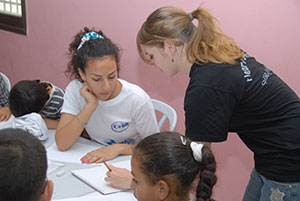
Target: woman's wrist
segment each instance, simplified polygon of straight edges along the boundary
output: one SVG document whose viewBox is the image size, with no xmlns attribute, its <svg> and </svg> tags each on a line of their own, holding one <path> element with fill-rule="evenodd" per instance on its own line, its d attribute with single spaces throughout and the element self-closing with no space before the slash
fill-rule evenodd
<svg viewBox="0 0 300 201">
<path fill-rule="evenodd" d="M 127 155 L 131 155 L 134 147 L 136 145 L 132 144 L 114 144 L 110 146 L 115 146 L 118 152 L 118 155 L 122 155 L 120 154 Z"/>
<path fill-rule="evenodd" d="M 87 102 L 85 106 L 87 109 L 93 112 L 97 107 L 98 106 L 98 102 L 95 103 L 91 102 Z"/>
<path fill-rule="evenodd" d="M 79 123 L 80 123 L 83 128 L 85 128 L 87 123 L 83 122 L 78 116 L 77 114 L 75 117 Z"/>
</svg>

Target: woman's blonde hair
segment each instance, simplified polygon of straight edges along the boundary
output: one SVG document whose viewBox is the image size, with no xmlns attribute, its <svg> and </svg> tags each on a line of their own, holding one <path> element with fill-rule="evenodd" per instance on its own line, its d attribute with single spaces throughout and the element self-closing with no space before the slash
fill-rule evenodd
<svg viewBox="0 0 300 201">
<path fill-rule="evenodd" d="M 150 14 L 145 22 L 144 22 L 137 35 L 137 48 L 142 59 L 147 63 L 152 64 L 152 62 L 147 58 L 145 56 L 143 49 L 140 45 L 146 45 L 144 46 L 163 48 L 166 40 L 171 42 L 177 46 L 186 45 L 186 55 L 189 62 L 194 63 L 206 63 L 210 62 L 217 63 L 228 63 L 232 64 L 236 63 L 236 60 L 243 58 L 244 53 L 234 41 L 233 39 L 225 35 L 217 26 L 215 18 L 205 9 L 200 7 L 189 14 L 187 14 L 184 10 L 174 7 L 161 7 Z M 197 28 L 192 21 L 194 19 L 198 19 L 198 24 Z"/>
</svg>

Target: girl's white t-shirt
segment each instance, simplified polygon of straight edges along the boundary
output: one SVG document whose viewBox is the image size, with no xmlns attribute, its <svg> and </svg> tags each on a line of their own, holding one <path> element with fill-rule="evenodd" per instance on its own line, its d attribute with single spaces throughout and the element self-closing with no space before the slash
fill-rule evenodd
<svg viewBox="0 0 300 201">
<path fill-rule="evenodd" d="M 122 85 L 122 89 L 119 95 L 111 100 L 103 101 L 99 100 L 98 106 L 90 118 L 85 128 L 91 139 L 105 145 L 110 145 L 116 143 L 136 144 L 142 139 L 154 133 L 160 132 L 159 130 L 153 106 L 150 98 L 143 89 L 136 85 L 121 79 L 119 79 Z M 76 115 L 82 110 L 86 103 L 84 97 L 79 93 L 83 85 L 79 80 L 73 80 L 68 85 L 66 89 L 62 111 L 62 113 L 66 113 Z"/>
</svg>

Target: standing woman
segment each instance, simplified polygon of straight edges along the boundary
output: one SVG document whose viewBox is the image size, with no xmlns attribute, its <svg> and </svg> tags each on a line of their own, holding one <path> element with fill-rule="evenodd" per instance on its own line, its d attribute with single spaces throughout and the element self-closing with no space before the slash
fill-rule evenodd
<svg viewBox="0 0 300 201">
<path fill-rule="evenodd" d="M 140 29 L 137 35 L 137 46 L 142 59 L 146 62 L 155 66 L 170 76 L 182 71 L 191 78 L 187 89 L 184 104 L 186 123 L 186 136 L 194 141 L 211 142 L 218 142 L 225 141 L 229 132 L 236 132 L 249 149 L 254 152 L 255 167 L 253 171 L 243 199 L 247 201 L 258 200 L 262 201 L 269 200 L 300 200 L 300 102 L 298 96 L 273 72 L 244 51 L 229 37 L 222 33 L 216 24 L 213 16 L 205 9 L 199 8 L 190 13 L 176 7 L 162 7 L 151 13 Z M 192 20 L 197 20 L 198 26 L 193 25 Z"/>
<path fill-rule="evenodd" d="M 67 72 L 70 72 L 76 79 L 70 82 L 66 89 L 61 118 L 58 125 L 55 137 L 56 143 L 60 150 L 66 150 L 70 148 L 81 135 L 88 135 L 91 139 L 107 146 L 86 154 L 81 160 L 84 163 L 102 162 L 104 160 L 110 160 L 121 154 L 131 154 L 135 144 L 145 137 L 159 131 L 153 106 L 149 97 L 141 88 L 122 79 L 118 79 L 119 69 L 119 50 L 115 44 L 101 32 L 84 28 L 84 30 L 79 32 L 74 38 L 69 47 L 69 54 L 71 58 L 69 63 Z"/>
</svg>

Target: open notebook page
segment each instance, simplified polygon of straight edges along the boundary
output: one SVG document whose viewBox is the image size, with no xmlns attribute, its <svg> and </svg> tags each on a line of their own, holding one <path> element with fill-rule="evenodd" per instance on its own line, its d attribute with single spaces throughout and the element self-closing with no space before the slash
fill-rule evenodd
<svg viewBox="0 0 300 201">
<path fill-rule="evenodd" d="M 72 170 L 71 173 L 78 178 L 96 190 L 102 193 L 103 194 L 107 194 L 114 193 L 122 191 L 121 189 L 116 188 L 111 185 L 111 183 L 105 181 L 104 178 L 106 177 L 106 173 L 108 170 L 104 164 L 100 165 L 102 166 L 91 167 L 93 168 L 82 169 Z M 126 161 L 116 162 L 109 162 L 107 163 L 117 167 L 129 169 L 127 170 L 131 171 L 131 169 L 130 160 L 124 160 Z"/>
</svg>

